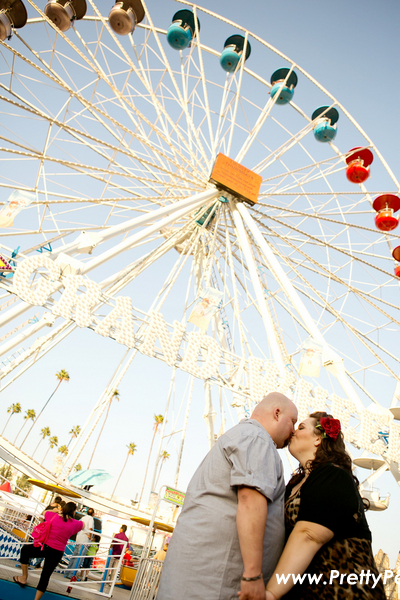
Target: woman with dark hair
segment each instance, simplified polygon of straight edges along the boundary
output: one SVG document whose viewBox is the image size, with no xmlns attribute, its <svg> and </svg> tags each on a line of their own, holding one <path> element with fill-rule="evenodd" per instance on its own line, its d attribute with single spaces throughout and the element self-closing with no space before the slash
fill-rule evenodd
<svg viewBox="0 0 400 600">
<path fill-rule="evenodd" d="M 316 412 L 300 423 L 290 442 L 289 451 L 300 462 L 299 467 L 287 485 L 285 510 L 287 542 L 275 571 L 267 585 L 266 600 L 278 600 L 283 597 L 287 600 L 309 600 L 317 598 L 324 600 L 385 600 L 385 592 L 372 554 L 371 535 L 365 516 L 365 508 L 358 490 L 358 480 L 352 475 L 352 461 L 346 450 L 339 420 L 324 412 Z"/>
<path fill-rule="evenodd" d="M 16 583 L 23 587 L 26 585 L 28 577 L 28 566 L 30 558 L 44 558 L 45 561 L 35 596 L 35 600 L 39 600 L 46 591 L 50 577 L 61 559 L 64 553 L 65 548 L 69 538 L 76 533 L 82 530 L 84 524 L 80 521 L 74 519 L 76 508 L 75 502 L 68 502 L 63 506 L 61 514 L 49 510 L 45 514 L 44 519 L 51 522 L 50 532 L 46 543 L 42 549 L 38 546 L 36 547 L 32 544 L 23 545 L 21 550 L 20 561 L 22 572 L 22 576 L 12 578 Z"/>
</svg>

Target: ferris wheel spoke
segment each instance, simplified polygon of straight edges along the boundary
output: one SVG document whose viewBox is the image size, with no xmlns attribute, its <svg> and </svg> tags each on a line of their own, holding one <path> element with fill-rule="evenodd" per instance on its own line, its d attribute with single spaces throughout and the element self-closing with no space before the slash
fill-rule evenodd
<svg viewBox="0 0 400 600">
<path fill-rule="evenodd" d="M 234 205 L 230 199 L 230 206 L 234 221 L 236 234 L 243 252 L 257 300 L 257 304 L 260 310 L 262 319 L 267 335 L 269 344 L 275 361 L 280 372 L 284 374 L 284 364 L 282 354 L 282 350 L 278 342 L 274 323 L 271 315 L 270 310 L 265 301 L 263 292 L 260 283 L 253 255 L 243 223 L 241 216 L 238 210 L 238 205 Z"/>
<path fill-rule="evenodd" d="M 253 128 L 249 134 L 242 147 L 235 159 L 237 162 L 241 162 L 245 156 L 255 140 L 260 133 L 276 102 L 279 96 L 278 91 L 274 96 L 269 98 L 261 112 Z M 292 64 L 287 74 L 285 79 L 282 83 L 282 87 L 284 85 L 292 73 L 293 71 L 294 65 Z M 244 56 L 244 49 L 243 54 Z"/>
<path fill-rule="evenodd" d="M 148 21 L 151 28 L 159 51 L 162 57 L 167 69 L 172 83 L 179 100 L 181 108 L 184 110 L 188 126 L 197 142 L 199 151 L 204 163 L 203 172 L 207 175 L 207 168 L 208 160 L 204 149 L 202 145 L 195 127 L 181 94 L 180 90 L 168 61 L 161 43 L 159 37 L 158 33 L 154 25 L 144 0 L 141 0 L 144 8 L 148 17 Z"/>
<path fill-rule="evenodd" d="M 55 84 L 59 85 L 69 94 L 71 98 L 76 98 L 93 116 L 104 127 L 107 132 L 118 141 L 129 155 L 131 151 L 128 145 L 117 135 L 117 131 L 121 131 L 136 139 L 153 154 L 165 160 L 172 161 L 159 145 L 151 142 L 149 137 L 143 134 L 136 133 L 118 121 L 110 114 L 102 110 L 92 102 L 89 101 L 78 91 L 72 89 L 30 46 L 26 45 L 29 50 L 33 55 L 45 68 L 42 68 L 14 49 L 10 47 L 10 49 L 15 55 L 34 69 L 38 71 L 41 75 L 52 80 Z M 179 159 L 189 167 L 191 162 L 170 143 L 169 132 L 163 133 L 159 130 L 156 130 L 157 136 L 159 136 L 169 149 L 173 149 L 173 154 L 177 158 L 173 162 L 174 166 L 178 166 L 177 160 Z M 137 115 L 154 131 L 154 125 L 140 113 Z M 113 126 L 107 125 L 108 120 Z M 21 42 L 25 43 L 23 39 L 20 37 Z M 10 88 L 9 92 L 15 94 Z M 29 106 L 29 103 L 21 99 L 23 101 Z M 59 125 L 64 128 L 64 124 Z"/>
<path fill-rule="evenodd" d="M 246 30 L 244 37 L 244 43 L 241 60 L 239 62 L 239 67 L 237 72 L 239 76 L 238 79 L 236 93 L 235 101 L 232 118 L 231 120 L 229 137 L 227 149 L 227 155 L 230 155 L 234 131 L 236 126 L 236 121 L 239 102 L 242 85 L 244 68 L 245 62 L 245 58 L 248 45 L 248 33 Z"/>
<path fill-rule="evenodd" d="M 296 215 L 304 217 L 308 219 L 316 220 L 333 225 L 339 225 L 347 229 L 361 230 L 376 235 L 381 235 L 381 233 L 375 229 L 351 222 L 343 220 L 340 221 L 321 214 L 321 210 L 317 213 L 297 210 L 289 206 L 282 207 L 278 205 L 260 201 L 256 205 L 266 209 L 280 211 L 282 211 L 275 216 L 282 218 L 286 217 L 289 215 Z M 253 212 L 257 215 L 259 222 L 269 217 L 265 214 L 253 207 Z M 385 232 L 385 236 L 387 235 L 391 238 L 400 240 L 400 235 L 395 233 L 393 232 Z M 373 246 L 377 241 L 372 241 L 368 243 Z M 347 212 L 345 216 L 350 217 L 352 213 Z M 389 258 L 383 255 L 378 258 Z M 275 198 L 278 194 L 274 194 Z M 358 216 L 357 212 L 354 216 Z"/>
<path fill-rule="evenodd" d="M 199 62 L 199 66 L 201 75 L 202 86 L 204 99 L 205 111 L 207 119 L 208 129 L 209 136 L 210 148 L 214 148 L 214 137 L 211 116 L 207 87 L 204 65 L 201 45 L 200 40 L 200 35 L 197 16 L 197 9 L 194 5 L 193 9 L 195 28 L 195 36 L 198 44 L 196 44 Z"/>
<path fill-rule="evenodd" d="M 332 279 L 334 280 L 346 289 L 361 297 L 362 300 L 372 304 L 373 308 L 381 312 L 386 317 L 390 319 L 394 318 L 387 313 L 379 308 L 378 304 L 374 304 L 372 300 L 398 310 L 398 306 L 389 302 L 383 298 L 372 296 L 370 291 L 366 291 L 355 287 L 341 278 L 332 271 L 323 266 L 322 261 L 317 261 L 311 256 L 303 251 L 288 239 L 286 235 L 283 239 L 276 230 L 275 232 L 276 237 L 281 239 L 281 241 L 288 245 L 297 253 L 302 254 L 306 261 L 301 266 L 307 269 L 311 269 L 310 265 L 313 264 L 315 268 L 315 272 L 324 277 L 328 280 Z M 275 247 L 274 252 L 284 261 L 290 266 L 290 264 L 284 254 Z M 295 273 L 299 272 L 299 265 L 290 258 L 290 260 L 295 268 Z M 260 221 L 256 221 L 259 223 L 268 230 L 268 227 Z"/>
<path fill-rule="evenodd" d="M 367 335 L 353 327 L 333 306 L 332 301 L 328 302 L 316 289 L 312 287 L 309 281 L 297 270 L 295 275 L 305 284 L 305 288 L 300 287 L 293 282 L 292 284 L 295 289 L 309 299 L 309 290 L 311 290 L 315 296 L 313 302 L 333 315 L 337 321 L 342 323 L 351 333 L 360 340 L 385 368 L 389 371 L 391 375 L 397 377 L 391 369 L 387 365 L 382 358 L 378 356 L 370 345 L 374 345 L 379 349 L 383 351 L 386 355 L 399 362 L 395 355 L 380 345 Z M 386 315 L 388 319 L 400 326 L 400 322 L 397 322 L 378 307 L 370 302 L 373 308 Z M 312 334 L 314 338 L 318 340 L 319 337 L 313 329 L 308 329 Z M 283 262 L 286 258 L 275 249 L 275 253 L 280 257 Z M 302 316 L 304 317 L 305 312 L 301 312 Z M 385 327 L 386 323 L 382 326 Z"/>
<path fill-rule="evenodd" d="M 221 138 L 222 132 L 226 127 L 226 123 L 228 120 L 228 116 L 231 105 L 234 101 L 234 95 L 231 100 L 231 101 L 227 103 L 228 97 L 232 87 L 234 78 L 229 76 L 227 72 L 224 85 L 222 92 L 219 108 L 217 112 L 218 116 L 218 120 L 214 142 L 212 149 L 211 156 L 214 157 L 217 152 L 217 148 L 219 148 L 221 144 Z M 222 138 L 222 139 L 226 136 L 226 131 Z"/>
<path fill-rule="evenodd" d="M 281 159 L 283 155 L 291 149 L 297 144 L 299 144 L 301 139 L 307 135 L 312 130 L 313 126 L 310 122 L 304 128 L 295 134 L 288 140 L 277 149 L 269 156 L 264 159 L 253 168 L 254 172 L 260 174 L 273 164 L 276 161 Z"/>
</svg>

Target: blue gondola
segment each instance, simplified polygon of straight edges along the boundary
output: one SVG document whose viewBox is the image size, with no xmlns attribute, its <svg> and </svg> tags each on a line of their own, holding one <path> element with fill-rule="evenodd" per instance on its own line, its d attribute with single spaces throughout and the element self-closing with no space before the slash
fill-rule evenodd
<svg viewBox="0 0 400 600">
<path fill-rule="evenodd" d="M 339 114 L 336 109 L 328 106 L 321 106 L 314 111 L 311 117 L 313 121 L 319 117 L 324 120 L 318 122 L 314 128 L 314 136 L 317 141 L 322 142 L 331 142 L 336 136 L 337 131 L 336 128 L 336 124 L 339 118 Z"/>
<path fill-rule="evenodd" d="M 238 65 L 240 59 L 243 53 L 245 42 L 245 38 L 240 35 L 232 35 L 225 41 L 224 48 L 220 58 L 220 63 L 222 67 L 225 71 L 230 73 L 235 71 Z M 247 41 L 246 51 L 246 55 L 245 60 L 247 60 L 251 53 L 251 47 L 249 42 Z"/>
<path fill-rule="evenodd" d="M 288 103 L 292 100 L 294 93 L 294 89 L 298 83 L 298 79 L 296 74 L 293 70 L 290 74 L 288 78 L 287 77 L 290 70 L 289 68 L 281 68 L 274 72 L 271 77 L 270 81 L 272 86 L 270 94 L 273 99 L 279 91 L 279 95 L 276 100 L 276 104 L 284 105 Z M 285 83 L 282 87 L 282 84 L 285 80 Z"/>
<path fill-rule="evenodd" d="M 183 9 L 174 14 L 172 22 L 167 32 L 167 41 L 171 47 L 177 50 L 185 50 L 190 44 L 195 35 L 196 30 L 194 16 L 193 12 L 187 9 Z M 200 21 L 197 19 L 198 30 L 200 31 Z"/>
</svg>

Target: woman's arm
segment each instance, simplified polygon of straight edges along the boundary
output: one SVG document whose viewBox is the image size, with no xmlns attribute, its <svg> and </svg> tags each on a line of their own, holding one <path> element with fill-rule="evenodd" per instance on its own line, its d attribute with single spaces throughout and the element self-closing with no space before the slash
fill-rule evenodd
<svg viewBox="0 0 400 600">
<path fill-rule="evenodd" d="M 334 533 L 326 527 L 309 521 L 298 521 L 289 537 L 277 566 L 267 586 L 267 599 L 272 598 L 271 594 L 277 600 L 287 593 L 294 585 L 292 574 L 294 576 L 303 574 L 311 562 L 318 550 L 325 544 L 332 539 Z M 278 584 L 278 577 L 282 581 Z"/>
</svg>

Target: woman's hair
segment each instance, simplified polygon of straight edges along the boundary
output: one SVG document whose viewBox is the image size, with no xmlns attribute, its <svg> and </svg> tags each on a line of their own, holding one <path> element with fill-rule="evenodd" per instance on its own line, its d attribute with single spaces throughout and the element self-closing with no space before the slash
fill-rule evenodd
<svg viewBox="0 0 400 600">
<path fill-rule="evenodd" d="M 66 503 L 66 502 L 62 500 L 61 500 L 59 504 L 62 509 L 65 505 Z"/>
<path fill-rule="evenodd" d="M 315 459 L 307 461 L 306 468 L 311 472 L 321 465 L 329 462 L 341 467 L 352 474 L 355 481 L 358 487 L 359 481 L 352 473 L 352 460 L 346 450 L 345 446 L 343 433 L 340 431 L 336 440 L 328 436 L 322 438 L 324 430 L 319 427 L 321 418 L 333 418 L 333 416 L 325 412 L 319 411 L 310 414 L 310 418 L 314 419 L 315 423 L 314 430 L 315 435 L 322 437 L 321 444 L 317 447 Z M 304 477 L 304 468 L 300 465 L 293 475 L 290 481 L 290 485 L 295 485 Z"/>
<path fill-rule="evenodd" d="M 62 498 L 60 496 L 56 496 L 53 501 L 53 503 L 60 504 L 62 502 Z"/>
<path fill-rule="evenodd" d="M 74 518 L 73 517 L 77 507 L 75 503 L 73 502 L 67 502 L 62 508 L 62 517 L 65 522 L 67 521 L 68 517 Z"/>
</svg>

